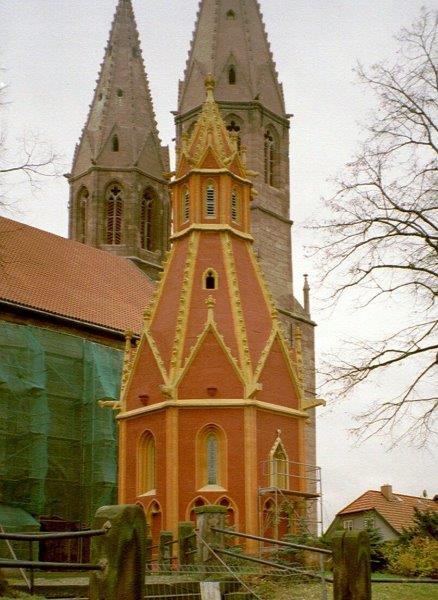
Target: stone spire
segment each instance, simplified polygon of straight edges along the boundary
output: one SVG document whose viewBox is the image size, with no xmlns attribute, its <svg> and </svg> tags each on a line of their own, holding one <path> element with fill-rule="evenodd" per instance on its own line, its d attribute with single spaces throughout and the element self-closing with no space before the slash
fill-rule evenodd
<svg viewBox="0 0 438 600">
<path fill-rule="evenodd" d="M 169 231 L 168 200 L 166 184 L 163 174 L 169 170 L 167 147 L 162 147 L 158 134 L 149 86 L 142 57 L 138 33 L 130 0 L 119 0 L 86 123 L 75 151 L 71 174 L 67 175 L 71 188 L 70 213 L 70 238 L 134 259 L 146 271 L 155 276 L 160 268 L 163 253 L 167 248 Z M 111 208 L 107 206 L 108 189 L 114 185 Z M 145 197 L 149 203 L 143 207 Z"/>
<path fill-rule="evenodd" d="M 196 25 L 183 80 L 180 84 L 179 97 L 179 112 L 184 113 L 200 104 L 204 95 L 204 78 L 209 73 L 213 74 L 217 82 L 215 96 L 217 101 L 233 101 L 246 102 L 257 101 L 274 113 L 284 115 L 285 111 L 282 87 L 279 81 L 257 0 L 201 0 Z"/>
<path fill-rule="evenodd" d="M 76 176 L 92 165 L 101 165 L 107 167 L 138 167 L 147 172 L 161 178 L 165 167 L 163 160 L 147 76 L 145 70 L 131 0 L 119 0 L 115 14 L 88 117 L 75 153 L 72 169 L 72 176 Z M 119 152 L 114 152 L 112 148 L 112 139 L 115 134 L 118 138 Z"/>
</svg>

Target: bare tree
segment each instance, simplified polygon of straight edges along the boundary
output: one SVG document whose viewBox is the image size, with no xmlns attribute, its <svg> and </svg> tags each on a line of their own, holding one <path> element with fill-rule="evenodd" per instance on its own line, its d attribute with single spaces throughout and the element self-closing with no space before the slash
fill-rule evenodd
<svg viewBox="0 0 438 600">
<path fill-rule="evenodd" d="M 424 443 L 433 430 L 437 407 L 437 316 L 435 304 L 438 280 L 437 176 L 438 136 L 438 107 L 437 14 L 423 9 L 419 17 L 409 29 L 403 29 L 397 39 L 400 45 L 395 65 L 382 62 L 366 69 L 359 65 L 357 72 L 360 82 L 371 88 L 377 96 L 377 108 L 366 128 L 366 138 L 353 162 L 349 163 L 336 181 L 337 192 L 327 203 L 331 216 L 327 221 L 313 225 L 322 233 L 323 241 L 317 250 L 325 269 L 324 282 L 332 285 L 331 301 L 336 302 L 343 296 L 360 296 L 362 306 L 381 305 L 382 300 L 408 303 L 412 308 L 410 317 L 393 332 L 377 342 L 355 342 L 347 355 L 353 358 L 334 359 L 325 370 L 326 386 L 331 394 L 347 396 L 363 382 L 375 381 L 374 374 L 391 381 L 396 365 L 403 365 L 403 371 L 412 375 L 396 396 L 380 398 L 373 408 L 361 415 L 361 431 L 367 435 L 390 430 L 397 432 L 398 440 L 407 435 L 418 443 Z"/>
<path fill-rule="evenodd" d="M 9 147 L 7 142 L 6 125 L 2 120 L 0 126 L 0 207 L 7 207 L 10 203 L 10 191 L 25 182 L 32 189 L 39 188 L 42 179 L 58 175 L 59 157 L 47 143 L 42 140 L 40 135 L 35 133 L 26 133 Z M 2 107 L 6 105 L 5 94 L 5 87 L 0 85 L 0 116 Z"/>
</svg>

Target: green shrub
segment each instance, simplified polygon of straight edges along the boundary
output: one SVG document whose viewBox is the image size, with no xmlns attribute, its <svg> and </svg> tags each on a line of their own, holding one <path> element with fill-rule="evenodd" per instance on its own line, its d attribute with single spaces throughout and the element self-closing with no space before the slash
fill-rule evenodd
<svg viewBox="0 0 438 600">
<path fill-rule="evenodd" d="M 408 541 L 394 542 L 386 545 L 384 552 L 387 563 L 388 570 L 392 573 L 403 576 L 410 577 L 429 577 L 438 578 L 438 542 L 434 539 L 430 537 L 415 536 Z"/>
</svg>

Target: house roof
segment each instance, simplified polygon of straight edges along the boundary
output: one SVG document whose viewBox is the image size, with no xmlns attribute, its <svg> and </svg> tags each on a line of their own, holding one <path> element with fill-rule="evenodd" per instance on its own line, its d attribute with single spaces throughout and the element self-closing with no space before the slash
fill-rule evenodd
<svg viewBox="0 0 438 600">
<path fill-rule="evenodd" d="M 349 514 L 374 510 L 378 512 L 388 523 L 395 530 L 400 533 L 405 529 L 414 525 L 414 507 L 422 511 L 429 510 L 438 510 L 438 503 L 433 500 L 425 498 L 396 493 L 392 493 L 392 499 L 388 500 L 381 491 L 372 490 L 368 490 L 343 509 L 337 513 L 337 516 L 344 516 Z"/>
<path fill-rule="evenodd" d="M 141 332 L 143 311 L 154 291 L 154 283 L 136 266 L 129 260 L 6 218 L 0 217 L 0 299 L 16 305 L 29 308 L 122 332 L 130 329 L 136 333 Z"/>
</svg>

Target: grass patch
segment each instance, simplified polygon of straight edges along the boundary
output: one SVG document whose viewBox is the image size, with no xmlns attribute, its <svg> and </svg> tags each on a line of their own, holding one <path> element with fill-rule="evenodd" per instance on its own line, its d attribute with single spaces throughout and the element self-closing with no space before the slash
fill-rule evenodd
<svg viewBox="0 0 438 600">
<path fill-rule="evenodd" d="M 321 600 L 321 584 L 315 583 L 298 583 L 290 585 L 283 582 L 278 582 L 264 581 L 253 590 L 264 600 Z M 438 584 L 381 584 L 380 583 L 372 585 L 372 596 L 373 600 L 438 600 Z M 327 584 L 328 594 L 328 600 L 333 600 L 332 584 Z"/>
</svg>

